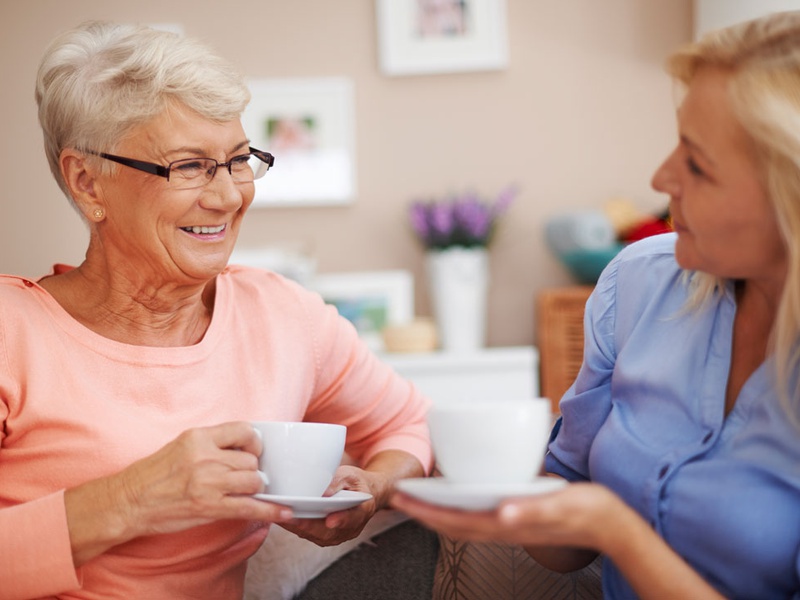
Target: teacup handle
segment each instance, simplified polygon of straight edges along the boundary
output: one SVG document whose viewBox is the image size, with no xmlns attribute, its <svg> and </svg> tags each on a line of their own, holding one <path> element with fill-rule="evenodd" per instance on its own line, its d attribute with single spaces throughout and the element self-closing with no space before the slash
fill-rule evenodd
<svg viewBox="0 0 800 600">
<path fill-rule="evenodd" d="M 269 485 L 269 479 L 266 473 L 260 470 L 257 471 L 262 481 L 262 482 L 265 487 Z M 263 437 L 261 431 L 254 427 L 253 429 L 257 436 L 263 441 Z"/>
</svg>

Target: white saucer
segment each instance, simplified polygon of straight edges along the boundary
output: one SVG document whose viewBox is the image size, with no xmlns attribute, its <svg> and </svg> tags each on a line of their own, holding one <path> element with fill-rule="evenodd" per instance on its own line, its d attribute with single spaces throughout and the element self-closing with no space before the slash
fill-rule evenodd
<svg viewBox="0 0 800 600">
<path fill-rule="evenodd" d="M 540 477 L 529 483 L 515 484 L 469 484 L 448 482 L 445 478 L 415 478 L 399 480 L 396 485 L 398 490 L 420 500 L 436 505 L 473 511 L 491 510 L 495 508 L 503 501 L 511 498 L 538 495 L 557 490 L 567 485 L 566 481 L 560 478 Z"/>
<path fill-rule="evenodd" d="M 292 507 L 295 518 L 321 518 L 332 512 L 343 510 L 353 507 L 371 498 L 372 494 L 349 490 L 342 490 L 331 496 L 325 497 L 292 496 L 264 494 L 255 494 L 253 498 Z"/>
</svg>

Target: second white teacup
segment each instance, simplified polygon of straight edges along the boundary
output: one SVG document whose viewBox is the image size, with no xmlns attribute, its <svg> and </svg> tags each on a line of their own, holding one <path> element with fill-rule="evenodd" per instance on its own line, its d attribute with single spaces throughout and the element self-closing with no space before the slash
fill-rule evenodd
<svg viewBox="0 0 800 600">
<path fill-rule="evenodd" d="M 434 403 L 429 412 L 428 419 L 433 447 L 438 466 L 447 480 L 457 483 L 474 484 L 517 484 L 532 482 L 539 473 L 549 435 L 552 417 L 550 401 L 542 397 L 516 400 L 492 400 Z"/>
<path fill-rule="evenodd" d="M 265 483 L 265 493 L 286 496 L 320 497 L 330 483 L 337 468 L 341 462 L 345 445 L 346 427 L 339 424 L 299 422 L 276 422 L 260 421 L 251 423 L 261 437 L 263 450 L 259 458 L 259 468 Z"/>
</svg>

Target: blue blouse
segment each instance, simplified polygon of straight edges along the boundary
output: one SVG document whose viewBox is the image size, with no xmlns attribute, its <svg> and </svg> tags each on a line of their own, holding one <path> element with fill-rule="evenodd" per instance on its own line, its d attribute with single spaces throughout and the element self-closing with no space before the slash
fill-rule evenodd
<svg viewBox="0 0 800 600">
<path fill-rule="evenodd" d="M 725 392 L 730 363 L 735 305 L 732 289 L 698 311 L 686 312 L 687 284 L 674 258 L 674 233 L 648 238 L 623 250 L 605 270 L 586 306 L 584 362 L 577 378 L 560 403 L 562 415 L 554 428 L 546 462 L 547 469 L 573 481 L 590 480 L 608 486 L 645 518 L 666 542 L 726 597 L 747 599 L 800 598 L 800 428 L 791 422 L 774 388 L 772 362 L 769 358 L 747 379 L 731 412 L 724 416 Z M 615 599 L 637 597 L 612 562 L 606 559 L 603 574 L 604 598 Z"/>
</svg>

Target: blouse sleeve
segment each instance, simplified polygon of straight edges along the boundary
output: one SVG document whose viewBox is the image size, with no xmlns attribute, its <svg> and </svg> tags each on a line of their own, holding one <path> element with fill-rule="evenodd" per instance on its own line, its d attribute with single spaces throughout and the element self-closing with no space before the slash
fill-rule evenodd
<svg viewBox="0 0 800 600">
<path fill-rule="evenodd" d="M 571 481 L 589 480 L 589 455 L 595 436 L 611 410 L 611 378 L 616 358 L 614 333 L 619 256 L 604 271 L 586 305 L 584 320 L 584 350 L 583 363 L 574 383 L 567 391 L 560 402 L 561 415 L 552 431 L 545 463 L 546 470 L 560 475 Z"/>
<path fill-rule="evenodd" d="M 427 472 L 432 466 L 432 454 L 426 418 L 430 401 L 420 393 L 412 383 L 399 376 L 391 367 L 379 360 L 359 337 L 353 325 L 338 314 L 334 307 L 324 304 L 317 295 L 309 295 L 306 299 L 306 309 L 311 319 L 316 348 L 317 376 L 313 396 L 306 416 L 308 420 L 343 423 L 348 427 L 346 452 L 364 465 L 376 454 L 385 450 L 403 450 L 415 456 Z"/>
</svg>

